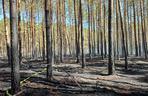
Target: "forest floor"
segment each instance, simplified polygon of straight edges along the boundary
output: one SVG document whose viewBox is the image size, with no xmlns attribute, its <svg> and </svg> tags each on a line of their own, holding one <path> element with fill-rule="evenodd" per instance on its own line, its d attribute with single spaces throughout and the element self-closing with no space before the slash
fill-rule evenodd
<svg viewBox="0 0 148 96">
<path fill-rule="evenodd" d="M 57 64 L 53 65 L 53 77 L 51 82 L 50 80 L 50 82 L 46 80 L 46 71 L 45 69 L 47 65 L 43 61 L 39 60 L 23 60 L 22 64 L 21 65 L 21 92 L 17 94 L 20 96 L 72 96 L 126 96 L 148 96 L 148 60 L 146 60 L 136 57 L 138 58 L 128 58 L 129 68 L 128 70 L 124 70 L 124 61 L 123 59 L 117 60 L 115 62 L 115 68 L 116 72 L 115 75 L 108 76 L 107 73 L 107 60 L 98 60 L 98 58 L 94 58 L 90 60 L 86 60 L 86 68 L 84 69 L 81 68 L 81 64 L 74 63 L 74 60 L 69 60 L 66 58 L 64 62 L 65 63 Z M 1 58 L 0 61 L 0 96 L 4 96 L 6 95 L 6 91 L 10 88 L 10 67 L 7 63 L 6 60 Z"/>
</svg>

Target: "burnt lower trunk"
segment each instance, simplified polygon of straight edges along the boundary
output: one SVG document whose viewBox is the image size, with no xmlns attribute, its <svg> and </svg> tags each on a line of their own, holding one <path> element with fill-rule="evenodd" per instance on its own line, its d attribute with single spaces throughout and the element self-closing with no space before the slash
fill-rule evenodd
<svg viewBox="0 0 148 96">
<path fill-rule="evenodd" d="M 76 11 L 76 0 L 72 0 L 74 1 L 74 16 L 75 28 L 75 46 L 76 48 L 75 49 L 77 61 L 77 64 L 79 62 L 78 49 L 78 37 L 77 24 L 77 20 L 76 16 L 77 18 Z"/>
<path fill-rule="evenodd" d="M 45 53 L 45 32 L 44 27 L 44 23 L 42 23 L 42 53 L 43 61 L 45 61 L 45 56 L 46 58 Z"/>
<path fill-rule="evenodd" d="M 116 39 L 117 51 L 116 49 L 117 53 L 116 51 L 117 57 L 118 60 L 120 58 L 119 51 L 119 24 L 118 26 L 119 22 L 119 20 L 118 22 L 119 18 L 118 13 L 119 15 L 118 10 L 118 2 L 116 2 Z"/>
<path fill-rule="evenodd" d="M 119 0 L 118 0 L 118 4 L 119 12 L 121 27 L 121 31 L 122 35 L 121 34 L 122 38 L 122 42 L 123 44 L 122 45 L 124 46 L 122 46 L 125 59 L 125 68 L 127 71 L 128 67 L 127 54 L 127 52 L 125 44 L 125 38 L 123 26 L 123 23 L 121 11 L 120 4 Z"/>
<path fill-rule="evenodd" d="M 108 51 L 109 54 L 108 59 L 109 57 L 108 66 L 108 73 L 109 75 L 113 75 L 115 72 L 114 64 L 113 57 L 113 43 L 112 30 L 112 5 L 113 1 L 111 0 L 109 0 L 108 5 L 109 14 L 108 15 L 108 48 L 109 46 Z"/>
<path fill-rule="evenodd" d="M 82 14 L 83 16 L 82 11 L 82 7 L 81 0 L 79 0 L 79 33 L 81 33 L 81 54 L 82 58 L 81 56 L 82 62 L 82 68 L 85 68 L 86 64 L 85 66 L 85 62 L 84 49 L 84 39 L 83 26 L 83 21 Z"/>
<path fill-rule="evenodd" d="M 11 0 L 9 1 L 10 7 L 10 22 L 11 38 L 11 88 L 12 94 L 16 94 L 20 89 L 20 77 L 19 68 L 20 70 L 19 61 L 19 56 L 18 41 L 18 35 L 17 20 L 17 9 L 16 11 L 17 7 L 17 0 Z"/>
<path fill-rule="evenodd" d="M 47 49 L 46 47 L 47 59 L 47 65 L 48 63 L 47 68 L 47 79 L 51 80 L 52 76 L 52 65 L 53 61 L 52 58 L 53 60 L 52 47 L 52 39 L 51 41 L 52 35 L 51 37 L 52 31 L 52 11 L 51 0 L 49 1 L 50 0 L 45 0 L 44 2 L 45 6 L 44 4 L 45 10 L 44 9 L 45 13 L 45 20 L 46 34 L 46 45 Z"/>
</svg>

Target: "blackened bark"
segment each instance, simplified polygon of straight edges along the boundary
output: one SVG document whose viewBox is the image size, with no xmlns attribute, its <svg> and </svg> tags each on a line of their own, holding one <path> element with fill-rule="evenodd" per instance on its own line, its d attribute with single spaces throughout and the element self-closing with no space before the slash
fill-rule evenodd
<svg viewBox="0 0 148 96">
<path fill-rule="evenodd" d="M 123 47 L 123 51 L 125 59 L 125 68 L 127 71 L 128 67 L 127 54 L 127 52 L 125 44 L 125 38 L 123 26 L 123 22 L 121 12 L 120 4 L 119 0 L 118 1 L 119 13 L 121 25 L 122 39 Z"/>
<path fill-rule="evenodd" d="M 20 70 L 19 61 L 19 57 L 18 42 L 18 35 L 17 20 L 17 16 L 18 18 L 17 13 L 17 0 L 11 0 L 9 1 L 10 5 L 10 23 L 11 39 L 11 84 L 12 94 L 16 94 L 20 89 L 20 77 L 19 68 Z"/>
<path fill-rule="evenodd" d="M 109 58 L 108 65 L 108 73 L 109 75 L 113 75 L 115 72 L 114 66 L 113 55 L 113 43 L 112 30 L 112 0 L 109 0 L 108 3 L 108 13 L 109 11 L 108 18 L 108 43 L 109 41 L 108 46 L 109 47 L 108 50 L 109 55 L 108 58 Z"/>
<path fill-rule="evenodd" d="M 52 76 L 52 62 L 53 64 L 52 59 L 53 56 L 52 51 L 52 44 L 51 40 L 52 36 L 51 38 L 52 28 L 52 11 L 51 0 L 45 0 L 44 2 L 45 6 L 44 4 L 45 10 L 44 9 L 45 13 L 45 20 L 46 34 L 46 45 L 47 49 L 46 47 L 47 59 L 47 65 L 48 63 L 47 68 L 47 79 L 51 80 Z"/>
<path fill-rule="evenodd" d="M 82 7 L 81 0 L 79 0 L 79 32 L 81 32 L 81 52 L 82 58 L 81 56 L 82 62 L 82 68 L 85 68 L 86 64 L 85 66 L 85 62 L 84 49 L 84 39 L 83 26 L 83 20 L 82 16 L 83 18 L 82 13 Z"/>
</svg>

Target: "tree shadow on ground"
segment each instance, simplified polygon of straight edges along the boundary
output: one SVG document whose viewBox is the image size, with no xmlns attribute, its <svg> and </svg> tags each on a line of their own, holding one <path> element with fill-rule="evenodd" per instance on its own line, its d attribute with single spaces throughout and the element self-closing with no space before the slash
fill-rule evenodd
<svg viewBox="0 0 148 96">
<path fill-rule="evenodd" d="M 0 81 L 7 82 L 9 82 L 11 78 L 11 74 L 7 72 L 2 72 L 4 73 L 0 73 Z"/>
<path fill-rule="evenodd" d="M 9 65 L 7 59 L 0 58 L 0 68 L 9 67 Z"/>
<path fill-rule="evenodd" d="M 88 67 L 107 67 L 107 64 L 102 62 L 90 63 L 89 62 L 85 65 Z"/>
<path fill-rule="evenodd" d="M 125 70 L 124 65 L 120 64 L 115 64 L 116 68 L 116 71 L 118 71 L 122 74 L 133 75 L 143 75 L 147 73 L 148 71 L 148 64 L 129 64 L 128 66 L 128 70 Z"/>
<path fill-rule="evenodd" d="M 147 74 L 142 77 L 137 78 L 137 80 L 141 82 L 148 83 L 148 74 Z"/>
<path fill-rule="evenodd" d="M 26 87 L 25 90 L 26 88 L 25 92 L 22 93 L 21 96 L 54 96 L 56 95 L 51 92 L 50 91 L 48 88 L 36 88 Z"/>
</svg>

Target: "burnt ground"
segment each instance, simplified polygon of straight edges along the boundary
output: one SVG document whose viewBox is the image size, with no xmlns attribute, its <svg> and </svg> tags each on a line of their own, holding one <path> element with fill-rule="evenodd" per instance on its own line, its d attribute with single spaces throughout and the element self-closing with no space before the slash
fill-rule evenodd
<svg viewBox="0 0 148 96">
<path fill-rule="evenodd" d="M 41 60 L 29 60 L 29 61 L 24 59 L 21 65 L 21 81 L 23 81 L 21 84 L 21 90 L 18 96 L 148 96 L 148 60 L 146 60 L 136 57 L 138 58 L 129 58 L 129 68 L 128 70 L 124 70 L 124 63 L 123 59 L 115 61 L 115 67 L 116 71 L 115 75 L 109 76 L 107 74 L 107 60 L 98 60 L 98 58 L 94 58 L 90 60 L 86 60 L 86 68 L 84 69 L 81 68 L 81 64 L 77 64 L 73 59 L 69 60 L 69 58 L 65 58 L 65 62 L 60 64 L 57 64 L 59 63 L 53 65 L 53 75 L 54 75 L 51 81 L 49 82 L 46 78 L 46 71 L 45 69 L 47 65 Z M 7 63 L 7 60 L 1 58 L 0 61 L 0 96 L 7 96 L 6 92 L 10 87 L 10 67 Z M 24 81 L 22 80 L 27 79 Z"/>
</svg>

